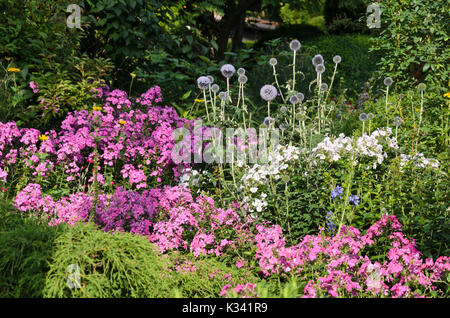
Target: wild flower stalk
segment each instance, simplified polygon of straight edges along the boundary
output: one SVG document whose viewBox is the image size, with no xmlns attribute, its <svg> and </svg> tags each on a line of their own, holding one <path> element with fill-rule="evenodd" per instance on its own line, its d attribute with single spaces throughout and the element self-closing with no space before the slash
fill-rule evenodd
<svg viewBox="0 0 450 318">
<path fill-rule="evenodd" d="M 211 87 L 211 91 L 213 92 L 213 98 L 211 102 L 213 110 L 213 119 L 215 123 L 216 121 L 216 107 L 217 93 L 218 93 L 220 88 L 219 87 L 217 84 L 213 84 Z"/>
<path fill-rule="evenodd" d="M 198 88 L 202 90 L 203 92 L 203 98 L 205 105 L 206 112 L 207 114 L 207 118 L 208 122 L 210 121 L 208 108 L 206 94 L 206 89 L 208 89 L 210 85 L 210 80 L 209 78 L 205 76 L 202 76 L 198 78 L 197 81 Z"/>
<path fill-rule="evenodd" d="M 327 92 L 327 94 L 325 98 L 325 102 L 327 101 L 332 88 L 336 72 L 337 72 L 337 67 L 338 65 L 341 61 L 342 60 L 340 56 L 338 55 L 337 55 L 333 57 L 333 61 L 335 64 L 335 65 L 331 81 L 329 88 Z"/>
<path fill-rule="evenodd" d="M 295 68 L 296 62 L 296 52 L 300 49 L 301 45 L 301 43 L 297 40 L 292 40 L 289 45 L 291 50 L 293 51 L 293 70 L 292 68 L 293 76 L 293 81 L 292 90 L 295 91 L 295 78 L 296 72 Z"/>
<path fill-rule="evenodd" d="M 247 113 L 247 110 L 245 104 L 244 88 L 244 84 L 247 83 L 248 79 L 246 75 L 244 74 L 243 74 L 239 76 L 238 81 L 240 86 L 239 87 L 239 98 L 242 94 L 242 106 L 243 124 L 245 128 L 246 126 L 245 114 Z M 238 107 L 239 105 L 239 100 L 238 98 Z"/>
<path fill-rule="evenodd" d="M 386 126 L 387 128 L 389 124 L 388 109 L 388 101 L 389 87 L 392 85 L 393 81 L 391 77 L 386 77 L 384 80 L 384 84 L 386 87 L 386 98 L 385 102 L 386 118 Z"/>
<path fill-rule="evenodd" d="M 270 102 L 275 99 L 277 95 L 277 91 L 275 87 L 271 85 L 265 85 L 261 88 L 260 93 L 261 98 L 267 101 L 267 113 L 269 118 L 271 117 L 270 114 Z"/>
<path fill-rule="evenodd" d="M 398 139 L 398 127 L 401 125 L 402 121 L 401 117 L 397 116 L 394 119 L 393 124 L 394 122 L 395 130 L 395 136 L 397 142 Z"/>
<path fill-rule="evenodd" d="M 369 120 L 368 119 L 368 115 L 365 113 L 361 113 L 359 116 L 359 118 L 361 121 L 363 125 L 362 128 L 362 136 L 364 136 L 365 126 L 365 121 Z"/>
<path fill-rule="evenodd" d="M 233 65 L 229 64 L 224 64 L 221 68 L 221 72 L 224 77 L 226 78 L 227 82 L 227 98 L 228 98 L 231 103 L 232 101 L 230 91 L 230 79 L 234 74 L 236 71 Z"/>
<path fill-rule="evenodd" d="M 273 74 L 275 81 L 277 87 L 280 93 L 280 95 L 283 101 L 283 103 L 286 103 L 285 99 L 282 93 L 278 80 L 276 70 L 276 66 L 278 62 L 276 58 L 272 58 L 269 60 L 269 64 L 272 66 L 273 70 Z"/>
</svg>

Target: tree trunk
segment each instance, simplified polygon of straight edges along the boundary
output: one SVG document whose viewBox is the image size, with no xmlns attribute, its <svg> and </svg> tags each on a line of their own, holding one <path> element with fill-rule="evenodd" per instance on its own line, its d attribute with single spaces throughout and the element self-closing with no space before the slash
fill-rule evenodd
<svg viewBox="0 0 450 318">
<path fill-rule="evenodd" d="M 239 18 L 238 24 L 236 25 L 234 34 L 232 42 L 232 51 L 234 52 L 238 51 L 241 47 L 242 45 L 242 41 L 245 24 L 245 21 L 246 15 L 244 11 Z"/>
<path fill-rule="evenodd" d="M 245 15 L 246 11 L 254 7 L 259 4 L 261 0 L 239 0 L 237 7 L 234 0 L 227 0 L 225 5 L 224 16 L 222 17 L 220 30 L 218 34 L 218 49 L 217 53 L 215 57 L 216 61 L 224 60 L 226 49 L 227 51 L 228 40 L 232 32 L 233 27 L 237 26 L 243 19 L 243 23 L 245 23 Z M 241 34 L 239 42 L 241 42 L 242 34 Z"/>
</svg>

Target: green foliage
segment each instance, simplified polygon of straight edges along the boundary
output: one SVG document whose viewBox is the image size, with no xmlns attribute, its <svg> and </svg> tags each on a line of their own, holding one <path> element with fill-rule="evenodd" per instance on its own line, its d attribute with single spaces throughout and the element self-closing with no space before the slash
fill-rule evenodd
<svg viewBox="0 0 450 318">
<path fill-rule="evenodd" d="M 333 34 L 350 33 L 358 33 L 367 30 L 366 24 L 360 21 L 360 18 L 364 16 L 368 2 L 365 0 L 326 0 L 324 8 L 324 16 L 328 32 Z"/>
<path fill-rule="evenodd" d="M 55 240 L 53 246 L 53 256 L 47 276 L 44 293 L 44 297 L 180 297 L 217 297 L 223 285 L 227 283 L 235 284 L 246 281 L 256 281 L 255 277 L 249 274 L 227 266 L 216 259 L 208 258 L 195 259 L 192 255 L 185 255 L 177 253 L 164 256 L 160 255 L 155 246 L 149 243 L 145 237 L 128 233 L 106 233 L 97 229 L 91 224 L 77 224 L 66 231 Z M 81 288 L 72 288 L 67 287 L 68 269 L 72 263 L 80 267 L 80 282 Z M 225 274 L 231 274 L 230 281 L 225 278 Z"/>
<path fill-rule="evenodd" d="M 382 30 L 378 36 L 373 37 L 373 51 L 382 55 L 379 65 L 379 72 L 376 74 L 382 78 L 388 76 L 392 77 L 398 90 L 415 88 L 418 82 L 423 82 L 428 86 L 427 95 L 433 100 L 432 107 L 438 109 L 444 102 L 442 95 L 447 92 L 450 78 L 448 63 L 450 56 L 450 51 L 448 43 L 449 34 L 448 23 L 450 15 L 446 1 L 407 0 L 402 2 L 380 1 L 382 13 Z"/>
<path fill-rule="evenodd" d="M 0 215 L 0 297 L 43 297 L 43 291 L 46 280 L 46 273 L 48 270 L 53 251 L 53 242 L 65 226 L 51 227 L 41 221 L 36 219 L 26 218 L 16 213 L 12 207 L 1 200 Z"/>
</svg>

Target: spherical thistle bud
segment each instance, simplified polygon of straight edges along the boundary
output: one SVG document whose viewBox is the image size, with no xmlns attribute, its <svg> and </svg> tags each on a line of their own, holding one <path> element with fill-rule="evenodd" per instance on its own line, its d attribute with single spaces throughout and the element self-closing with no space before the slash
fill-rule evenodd
<svg viewBox="0 0 450 318">
<path fill-rule="evenodd" d="M 276 58 L 270 58 L 269 63 L 272 67 L 273 66 L 277 65 L 278 62 Z"/>
<path fill-rule="evenodd" d="M 393 83 L 393 81 L 391 77 L 386 77 L 384 80 L 384 85 L 388 86 L 388 87 L 392 85 Z"/>
<path fill-rule="evenodd" d="M 210 79 L 209 78 L 205 76 L 202 76 L 197 79 L 197 84 L 199 89 L 204 90 L 208 88 L 210 83 Z"/>
<path fill-rule="evenodd" d="M 215 84 L 214 83 L 211 87 L 211 91 L 212 89 L 213 93 L 217 93 L 218 92 L 220 88 L 219 89 L 219 85 Z"/>
<path fill-rule="evenodd" d="M 359 115 L 359 119 L 363 122 L 367 121 L 368 119 L 368 115 L 366 113 L 362 113 Z"/>
<path fill-rule="evenodd" d="M 267 101 L 271 101 L 277 97 L 277 91 L 275 87 L 271 85 L 265 85 L 261 88 L 260 93 L 261 98 Z"/>
<path fill-rule="evenodd" d="M 322 55 L 318 54 L 314 56 L 312 60 L 312 63 L 314 66 L 315 67 L 320 64 L 324 64 L 324 60 Z"/>
<path fill-rule="evenodd" d="M 333 62 L 336 64 L 340 63 L 342 59 L 341 58 L 339 55 L 337 55 L 333 57 Z"/>
<path fill-rule="evenodd" d="M 299 101 L 299 99 L 297 95 L 292 95 L 289 99 L 290 103 L 294 105 L 298 103 Z"/>
<path fill-rule="evenodd" d="M 328 84 L 324 83 L 323 82 L 320 86 L 320 90 L 325 92 L 326 91 L 328 90 Z"/>
<path fill-rule="evenodd" d="M 288 126 L 284 123 L 282 123 L 279 125 L 279 129 L 282 131 L 286 131 L 287 127 Z"/>
<path fill-rule="evenodd" d="M 292 40 L 289 45 L 289 46 L 292 51 L 296 51 L 300 49 L 301 45 L 300 41 L 296 40 Z"/>
<path fill-rule="evenodd" d="M 393 122 L 394 126 L 398 127 L 402 124 L 402 120 L 401 117 L 397 116 L 395 117 Z"/>
<path fill-rule="evenodd" d="M 236 71 L 233 65 L 229 64 L 224 64 L 221 68 L 221 72 L 224 77 L 227 78 L 231 78 L 234 74 Z"/>
<path fill-rule="evenodd" d="M 368 113 L 367 118 L 368 116 L 368 120 L 373 120 L 375 116 L 374 115 L 373 113 Z"/>
<path fill-rule="evenodd" d="M 227 92 L 222 91 L 222 92 L 219 93 L 219 97 L 221 100 L 225 100 L 229 97 L 228 96 Z"/>
<path fill-rule="evenodd" d="M 275 121 L 275 119 L 271 117 L 265 117 L 264 122 L 263 120 L 263 124 L 267 127 L 273 127 L 273 125 Z"/>
<path fill-rule="evenodd" d="M 414 96 L 414 91 L 413 90 L 409 90 L 407 93 L 408 97 L 413 98 Z"/>
<path fill-rule="evenodd" d="M 283 105 L 283 106 L 280 107 L 280 112 L 282 113 L 286 113 L 287 111 L 287 107 Z"/>
<path fill-rule="evenodd" d="M 304 98 L 304 94 L 300 92 L 300 93 L 297 94 L 297 98 L 298 97 L 300 102 L 303 102 Z"/>
<path fill-rule="evenodd" d="M 207 77 L 210 81 L 210 84 L 213 84 L 214 82 L 214 77 L 210 75 L 207 75 Z"/>
<path fill-rule="evenodd" d="M 417 87 L 419 91 L 425 91 L 427 87 L 425 83 L 419 83 Z"/>
<path fill-rule="evenodd" d="M 321 74 L 324 73 L 325 69 L 325 66 L 322 64 L 318 64 L 315 69 L 317 73 Z"/>
<path fill-rule="evenodd" d="M 240 84 L 243 84 L 247 83 L 248 79 L 246 75 L 240 75 L 238 78 L 238 80 Z"/>
<path fill-rule="evenodd" d="M 247 71 L 243 68 L 240 68 L 237 70 L 237 74 L 240 76 L 245 74 L 246 72 Z"/>
</svg>

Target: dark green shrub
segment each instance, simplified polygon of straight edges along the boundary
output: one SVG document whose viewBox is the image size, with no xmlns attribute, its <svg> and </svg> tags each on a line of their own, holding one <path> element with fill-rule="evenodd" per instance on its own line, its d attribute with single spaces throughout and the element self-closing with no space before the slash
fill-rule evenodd
<svg viewBox="0 0 450 318">
<path fill-rule="evenodd" d="M 3 202 L 0 211 L 0 297 L 43 297 L 43 292 L 46 280 L 46 274 L 48 270 L 53 251 L 53 242 L 59 233 L 63 230 L 64 226 L 51 227 L 35 219 L 28 219 L 14 212 L 12 208 Z"/>
<path fill-rule="evenodd" d="M 290 24 L 288 25 L 280 25 L 277 29 L 265 32 L 261 38 L 255 43 L 254 48 L 257 49 L 262 48 L 268 41 L 280 38 L 288 40 L 297 38 L 301 40 L 301 41 L 313 39 L 325 34 L 318 27 L 307 24 Z"/>
<path fill-rule="evenodd" d="M 363 0 L 326 0 L 324 8 L 324 16 L 326 25 L 329 33 L 335 34 L 352 33 L 366 31 L 367 29 L 366 25 L 359 20 L 363 17 L 366 11 L 367 1 Z"/>
</svg>

